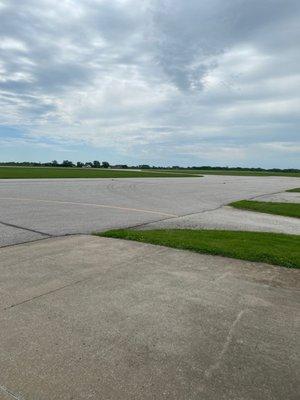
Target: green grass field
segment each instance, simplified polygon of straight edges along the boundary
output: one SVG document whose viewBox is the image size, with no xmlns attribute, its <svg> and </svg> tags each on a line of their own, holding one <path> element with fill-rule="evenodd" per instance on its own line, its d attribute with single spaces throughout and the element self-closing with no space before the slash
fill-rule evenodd
<svg viewBox="0 0 300 400">
<path fill-rule="evenodd" d="M 216 170 L 194 169 L 187 169 L 179 168 L 181 169 L 163 170 L 157 170 L 160 171 L 171 171 L 185 173 L 193 174 L 212 175 L 216 175 L 249 176 L 288 176 L 293 177 L 300 178 L 300 172 L 284 172 L 252 171 L 245 171 L 229 170 L 231 169 L 226 170 L 220 169 L 221 170 Z"/>
<path fill-rule="evenodd" d="M 172 170 L 165 170 L 166 171 L 170 171 L 193 174 L 214 175 L 237 176 L 276 176 L 295 177 L 299 177 L 300 179 L 300 173 L 298 172 L 273 172 L 261 171 L 263 172 L 255 171 L 247 171 L 225 170 L 204 170 L 182 169 L 174 169 Z M 159 170 L 159 171 L 163 171 L 164 170 Z"/>
<path fill-rule="evenodd" d="M 300 188 L 295 188 L 293 189 L 288 190 L 285 192 L 300 192 Z"/>
<path fill-rule="evenodd" d="M 290 203 L 268 202 L 263 202 L 247 200 L 243 200 L 235 202 L 229 204 L 229 206 L 245 210 L 260 212 L 265 213 L 279 215 L 291 217 L 300 218 L 300 203 Z"/>
<path fill-rule="evenodd" d="M 171 170 L 147 169 L 141 171 L 135 170 L 124 170 L 102 169 L 71 168 L 55 167 L 0 167 L 0 179 L 22 179 L 55 178 L 126 178 L 139 177 L 143 178 L 152 177 L 189 177 L 206 175 L 258 176 L 277 176 L 300 177 L 300 173 L 279 173 L 247 171 L 223 170 L 207 171 L 209 170 L 176 169 Z"/>
<path fill-rule="evenodd" d="M 98 234 L 99 236 L 131 240 L 198 252 L 207 254 L 225 256 L 238 259 L 258 262 L 262 262 L 292 268 L 300 268 L 300 235 L 289 235 L 273 233 L 209 230 L 170 229 L 172 230 L 151 230 L 147 231 L 125 230 L 114 230 Z"/>
<path fill-rule="evenodd" d="M 156 171 L 153 172 L 149 171 L 134 171 L 106 169 L 69 168 L 43 167 L 0 167 L 0 179 L 28 179 L 51 178 L 145 178 L 184 177 L 193 177 L 193 174 L 185 173 L 168 172 L 164 171 L 160 172 Z"/>
</svg>

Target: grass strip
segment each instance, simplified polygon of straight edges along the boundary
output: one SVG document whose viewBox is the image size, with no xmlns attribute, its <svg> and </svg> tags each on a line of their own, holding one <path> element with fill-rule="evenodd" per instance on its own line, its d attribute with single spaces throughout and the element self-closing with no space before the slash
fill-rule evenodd
<svg viewBox="0 0 300 400">
<path fill-rule="evenodd" d="M 300 192 L 300 188 L 293 188 L 295 189 L 290 189 L 285 192 Z"/>
<path fill-rule="evenodd" d="M 278 215 L 291 217 L 300 218 L 300 203 L 289 203 L 271 202 L 255 201 L 247 200 L 238 201 L 228 204 L 231 206 L 240 209 L 265 213 Z"/>
<path fill-rule="evenodd" d="M 168 172 L 164 171 L 160 172 L 155 171 L 155 173 L 150 171 L 124 171 L 109 169 L 66 168 L 44 167 L 0 167 L 0 179 L 41 179 L 64 178 L 162 178 L 166 177 L 170 178 L 175 177 L 196 177 L 192 174 L 179 172 Z"/>
<path fill-rule="evenodd" d="M 258 176 L 265 177 L 270 176 L 293 177 L 300 177 L 300 173 L 298 172 L 280 172 L 262 171 L 258 171 L 236 170 L 232 170 L 228 169 L 224 170 L 209 170 L 197 169 L 199 170 L 193 169 L 173 169 L 172 171 L 176 172 L 187 172 L 191 174 L 215 175 L 232 176 L 253 176 L 260 177 Z M 161 171 L 170 171 L 172 170 L 158 170 Z"/>
<path fill-rule="evenodd" d="M 292 268 L 300 268 L 300 236 L 273 233 L 257 232 L 232 231 L 216 230 L 198 230 L 180 229 L 139 231 L 138 230 L 113 230 L 97 234 L 98 236 L 130 240 L 165 246 L 180 249 L 188 250 L 200 253 L 223 256 L 238 259 L 256 262 L 260 262 Z"/>
</svg>

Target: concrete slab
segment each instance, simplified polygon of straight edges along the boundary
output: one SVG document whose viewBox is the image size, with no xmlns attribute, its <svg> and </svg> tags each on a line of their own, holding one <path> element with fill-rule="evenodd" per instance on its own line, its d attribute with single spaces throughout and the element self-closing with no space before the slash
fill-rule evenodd
<svg viewBox="0 0 300 400">
<path fill-rule="evenodd" d="M 76 236 L 51 239 L 5 248 L 0 251 L 0 327 L 0 398 L 58 400 L 115 399 L 166 399 L 291 400 L 298 399 L 298 353 L 297 323 L 299 316 L 299 271 L 198 254 L 139 243 L 86 236 Z"/>
<path fill-rule="evenodd" d="M 300 193 L 294 192 L 280 192 L 282 193 L 278 193 L 269 195 L 258 196 L 258 197 L 253 199 L 253 200 L 269 202 L 274 202 L 293 203 L 300 203 Z"/>
<path fill-rule="evenodd" d="M 113 179 L 27 180 L 0 180 L 0 222 L 12 224 L 24 230 L 21 237 L 10 235 L 9 229 L 0 236 L 0 245 L 12 244 L 24 241 L 24 235 L 32 241 L 32 230 L 58 236 L 68 234 L 85 233 L 123 227 L 128 227 L 169 218 L 173 216 L 184 216 L 218 208 L 236 200 L 245 199 L 277 192 L 299 186 L 299 178 L 279 177 L 206 176 L 202 178 L 183 178 Z M 236 229 L 240 227 L 241 221 L 237 221 Z"/>
<path fill-rule="evenodd" d="M 249 231 L 253 231 L 270 232 L 300 235 L 300 219 L 294 218 L 286 217 L 237 209 L 225 206 L 213 211 L 211 211 L 175 218 L 168 219 L 161 221 L 146 224 L 136 228 L 140 230 L 159 229 L 223 229 Z"/>
</svg>

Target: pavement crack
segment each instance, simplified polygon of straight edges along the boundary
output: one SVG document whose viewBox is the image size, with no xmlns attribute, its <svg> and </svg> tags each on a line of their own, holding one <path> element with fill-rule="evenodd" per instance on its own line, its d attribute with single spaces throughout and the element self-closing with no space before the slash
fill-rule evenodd
<svg viewBox="0 0 300 400">
<path fill-rule="evenodd" d="M 212 212 L 222 208 L 228 204 L 226 203 L 224 204 L 222 204 L 216 207 L 215 208 L 202 210 L 198 212 L 188 213 L 181 216 L 181 217 L 185 217 L 193 215 L 200 214 L 208 212 Z"/>
<path fill-rule="evenodd" d="M 32 297 L 28 299 L 22 301 L 18 303 L 13 304 L 8 306 L 3 309 L 4 311 L 24 304 L 34 300 L 48 295 L 59 291 L 64 289 L 68 287 L 74 286 L 78 284 L 88 280 L 92 278 L 85 278 L 65 285 L 55 289 L 49 291 Z"/>
<path fill-rule="evenodd" d="M 254 196 L 247 198 L 247 200 L 253 200 L 257 198 L 261 198 L 274 195 L 282 193 L 284 193 L 284 192 L 282 189 L 281 191 L 271 192 L 273 193 L 268 193 L 260 195 Z"/>
<path fill-rule="evenodd" d="M 11 247 L 23 245 L 36 243 L 37 242 L 46 240 L 51 239 L 62 237 L 65 235 L 59 236 L 54 236 L 54 235 L 49 237 L 47 236 L 40 238 L 32 240 L 26 240 L 21 242 L 10 244 L 4 245 L 0 245 L 0 249 L 9 248 Z"/>
<path fill-rule="evenodd" d="M 189 216 L 200 214 L 208 212 L 212 212 L 222 208 L 226 206 L 228 204 L 226 203 L 224 204 L 222 204 L 214 208 L 210 209 L 203 210 L 195 212 L 184 214 L 172 217 L 158 219 L 158 220 L 142 223 L 125 227 L 126 228 L 116 228 L 119 229 L 134 229 L 139 228 L 160 222 L 177 219 L 183 218 Z"/>
<path fill-rule="evenodd" d="M 24 400 L 24 398 L 19 396 L 20 395 L 17 395 L 10 390 L 4 386 L 0 384 L 0 391 L 1 391 L 7 395 L 13 398 L 13 399 L 20 400 Z"/>
<path fill-rule="evenodd" d="M 218 370 L 224 357 L 225 356 L 232 341 L 235 331 L 235 329 L 240 320 L 247 310 L 248 309 L 245 309 L 240 311 L 230 327 L 228 334 L 221 350 L 214 364 L 211 365 L 204 373 L 206 378 L 210 378 L 216 370 Z"/>
<path fill-rule="evenodd" d="M 118 229 L 134 229 L 149 225 L 154 224 L 158 222 L 166 221 L 166 220 L 179 218 L 182 216 L 175 216 L 177 217 L 173 217 L 163 218 L 153 221 L 143 223 L 132 225 L 122 228 L 115 228 Z"/>
<path fill-rule="evenodd" d="M 39 231 L 29 228 L 28 228 L 13 224 L 2 221 L 0 221 L 0 224 L 10 227 L 27 231 L 38 234 L 50 237 L 54 236 L 53 235 L 43 232 Z"/>
</svg>

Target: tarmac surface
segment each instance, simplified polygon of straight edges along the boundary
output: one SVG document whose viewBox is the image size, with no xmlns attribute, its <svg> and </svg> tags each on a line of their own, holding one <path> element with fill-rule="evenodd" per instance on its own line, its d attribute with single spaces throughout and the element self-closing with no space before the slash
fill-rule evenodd
<svg viewBox="0 0 300 400">
<path fill-rule="evenodd" d="M 299 318 L 299 271 L 295 270 L 195 253 L 134 242 L 80 235 L 45 240 L 2 248 L 0 254 L 0 398 L 4 400 L 87 400 L 148 400 L 217 400 L 297 400 L 299 392 L 299 338 L 297 334 Z"/>
<path fill-rule="evenodd" d="M 213 256 L 204 255 L 140 243 L 91 236 L 81 234 L 121 227 L 136 227 L 143 229 L 160 227 L 258 230 L 300 234 L 300 221 L 296 219 L 239 210 L 225 206 L 230 202 L 242 199 L 269 201 L 299 202 L 299 194 L 283 192 L 300 185 L 298 178 L 206 176 L 202 178 L 143 179 L 41 180 L 0 180 L 0 333 L 0 400 L 41 400 L 157 400 L 165 399 L 176 400 L 293 400 L 298 398 L 299 342 L 297 334 L 299 319 L 299 271 Z"/>
<path fill-rule="evenodd" d="M 209 229 L 232 230 L 253 231 L 270 232 L 300 235 L 300 219 L 293 218 L 274 215 L 250 211 L 246 211 L 226 206 L 214 210 L 175 218 L 173 218 L 164 220 L 143 225 L 137 228 L 140 230 L 163 229 Z"/>
<path fill-rule="evenodd" d="M 269 195 L 259 196 L 257 200 L 259 201 L 273 202 L 294 203 L 300 203 L 300 192 L 280 192 L 282 193 L 278 193 L 271 195 Z M 252 200 L 256 200 L 257 199 L 254 199 Z"/>
<path fill-rule="evenodd" d="M 0 247 L 55 236 L 103 231 L 114 228 L 131 227 L 157 222 L 159 226 L 193 227 L 198 228 L 215 229 L 258 230 L 300 234 L 300 221 L 292 218 L 268 216 L 251 212 L 231 210 L 224 206 L 233 201 L 252 198 L 263 200 L 276 198 L 299 202 L 299 193 L 280 193 L 287 189 L 299 187 L 299 178 L 279 177 L 216 176 L 211 175 L 198 178 L 166 178 L 102 179 L 0 180 Z"/>
</svg>

